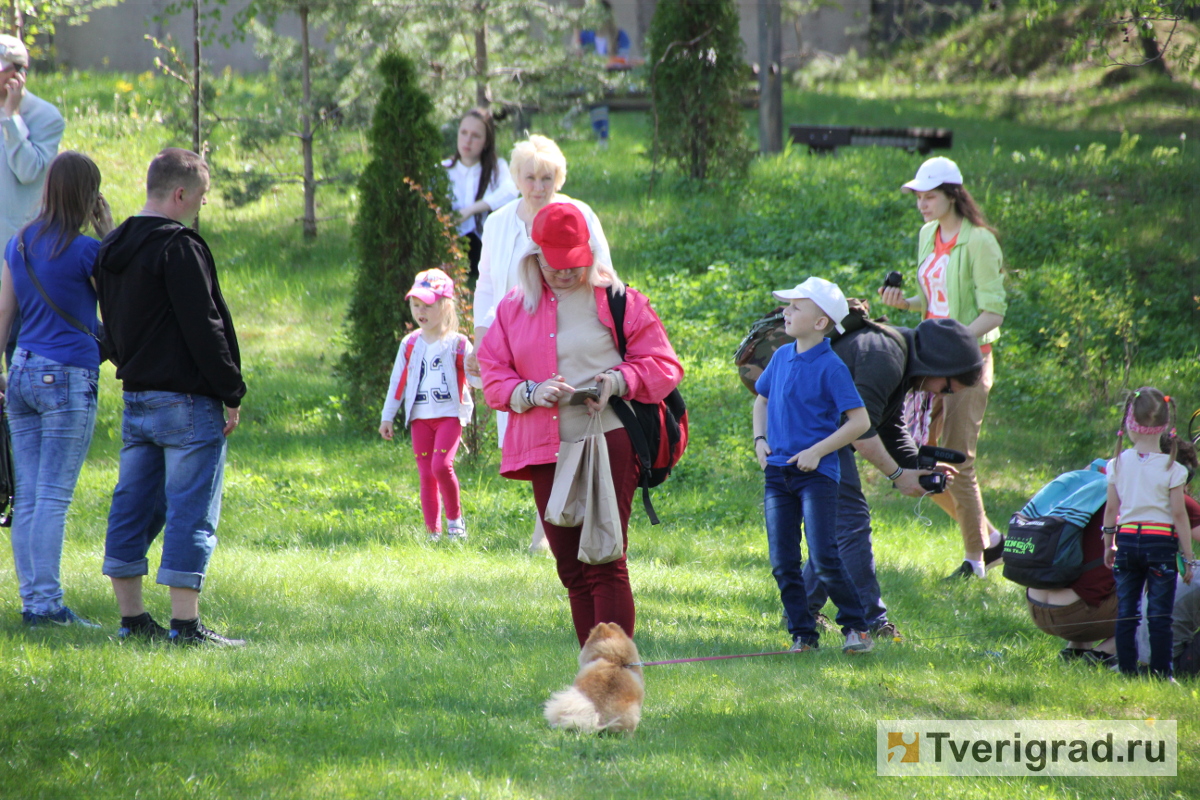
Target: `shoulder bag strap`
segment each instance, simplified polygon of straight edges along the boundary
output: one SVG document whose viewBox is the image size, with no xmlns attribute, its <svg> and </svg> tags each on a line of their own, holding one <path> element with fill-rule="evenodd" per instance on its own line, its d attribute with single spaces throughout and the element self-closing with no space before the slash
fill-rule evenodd
<svg viewBox="0 0 1200 800">
<path fill-rule="evenodd" d="M 52 300 L 44 289 L 34 270 L 29 265 L 25 254 L 24 241 L 24 230 L 17 242 L 17 250 L 20 254 L 27 275 L 43 299 L 57 315 L 73 327 L 89 336 L 99 344 L 101 340 L 89 329 L 78 320 L 64 311 Z"/>
<path fill-rule="evenodd" d="M 654 454 L 650 452 L 649 441 L 632 407 L 622 398 L 614 397 L 609 399 L 611 406 L 629 435 L 641 467 L 640 481 L 644 508 L 652 525 L 659 524 L 659 519 L 654 509 L 649 496 L 649 483 Z M 619 354 L 623 360 L 626 354 L 627 342 L 624 330 L 624 322 L 627 296 L 625 292 L 617 293 L 609 286 L 606 290 L 610 311 L 614 324 Z"/>
</svg>

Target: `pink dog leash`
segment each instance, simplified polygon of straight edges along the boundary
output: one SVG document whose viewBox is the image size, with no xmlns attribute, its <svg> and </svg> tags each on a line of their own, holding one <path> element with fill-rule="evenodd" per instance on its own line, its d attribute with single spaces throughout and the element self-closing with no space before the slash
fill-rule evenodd
<svg viewBox="0 0 1200 800">
<path fill-rule="evenodd" d="M 646 662 L 637 662 L 626 666 L 650 666 L 722 660 L 752 657 L 796 654 L 795 651 L 783 651 L 743 654 L 725 655 L 677 659 Z"/>
</svg>

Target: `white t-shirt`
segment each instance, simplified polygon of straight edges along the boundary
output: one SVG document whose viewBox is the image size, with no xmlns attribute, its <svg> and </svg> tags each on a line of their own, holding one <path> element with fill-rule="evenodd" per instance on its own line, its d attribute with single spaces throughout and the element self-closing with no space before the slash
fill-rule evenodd
<svg viewBox="0 0 1200 800">
<path fill-rule="evenodd" d="M 431 344 L 427 343 L 422 354 L 418 374 L 417 389 L 409 419 L 432 419 L 446 417 L 456 417 L 458 413 L 458 379 L 456 367 L 455 337 L 447 337 Z M 418 354 L 414 350 L 413 359 L 417 358 Z"/>
<path fill-rule="evenodd" d="M 1141 522 L 1147 522 L 1171 524 L 1173 520 L 1169 498 L 1170 490 L 1185 484 L 1187 480 L 1187 470 L 1182 464 L 1176 463 L 1167 468 L 1170 458 L 1166 453 L 1143 454 L 1130 447 L 1107 464 L 1107 482 L 1116 488 L 1120 500 L 1119 523 L 1123 525 Z"/>
<path fill-rule="evenodd" d="M 452 209 L 457 212 L 475 203 L 481 171 L 481 163 L 468 167 L 459 162 L 451 164 L 452 160 L 448 159 L 442 164 L 447 170 L 452 189 Z M 519 194 L 513 181 L 506 161 L 502 158 L 497 158 L 496 172 L 481 199 L 494 211 L 516 198 Z M 472 232 L 482 235 L 476 228 L 476 217 L 472 216 L 458 225 L 458 234 L 464 236 Z"/>
</svg>

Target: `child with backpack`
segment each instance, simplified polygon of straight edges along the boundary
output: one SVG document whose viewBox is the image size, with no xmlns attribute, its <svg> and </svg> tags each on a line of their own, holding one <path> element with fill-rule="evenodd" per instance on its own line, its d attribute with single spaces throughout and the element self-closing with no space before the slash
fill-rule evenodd
<svg viewBox="0 0 1200 800">
<path fill-rule="evenodd" d="M 774 297 L 789 304 L 784 310 L 785 331 L 796 343 L 778 349 L 755 384 L 757 396 L 753 410 L 754 449 L 765 476 L 764 509 L 770 560 L 793 641 L 792 652 L 816 650 L 819 636 L 802 574 L 801 523 L 818 579 L 839 608 L 838 621 L 843 627 L 845 653 L 867 653 L 874 647 L 857 589 L 840 558 L 836 536 L 840 468 L 838 451 L 869 430 L 870 419 L 847 366 L 833 351 L 824 334 L 833 326 L 842 333 L 842 321 L 849 312 L 847 301 L 837 284 L 812 276 L 792 290 L 775 292 Z"/>
<path fill-rule="evenodd" d="M 447 537 L 461 542 L 468 537 L 461 507 L 460 487 L 453 466 L 463 427 L 469 423 L 473 412 L 473 401 L 470 389 L 466 387 L 465 357 L 471 353 L 469 338 L 459 332 L 453 281 L 443 270 L 434 268 L 418 274 L 406 298 L 419 329 L 408 334 L 401 341 L 388 385 L 379 432 L 383 439 L 391 441 L 394 435 L 393 421 L 402 404 L 409 427 L 420 479 L 420 495 L 423 517 L 431 541 L 439 541 L 442 535 L 440 498 L 445 507 Z"/>
<path fill-rule="evenodd" d="M 1192 546 L 1183 490 L 1188 478 L 1186 467 L 1176 462 L 1177 440 L 1172 435 L 1169 455 L 1160 448 L 1160 435 L 1174 428 L 1174 406 L 1170 397 L 1151 387 L 1141 387 L 1128 398 L 1117 441 L 1116 454 L 1108 466 L 1107 503 L 1104 516 L 1105 562 L 1113 570 L 1117 586 L 1118 608 L 1116 639 L 1119 670 L 1125 674 L 1137 674 L 1136 635 L 1141 597 L 1145 589 L 1150 643 L 1150 674 L 1162 678 L 1171 678 L 1172 631 L 1171 626 L 1177 572 L 1182 569 L 1184 583 L 1190 583 L 1193 573 Z M 1127 433 L 1134 447 L 1123 450 L 1123 436 Z M 1180 550 L 1187 561 L 1176 566 Z"/>
</svg>

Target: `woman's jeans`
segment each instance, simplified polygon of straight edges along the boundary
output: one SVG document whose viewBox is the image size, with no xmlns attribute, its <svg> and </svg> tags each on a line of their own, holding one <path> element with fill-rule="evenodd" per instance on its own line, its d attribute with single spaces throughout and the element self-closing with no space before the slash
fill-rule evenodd
<svg viewBox="0 0 1200 800">
<path fill-rule="evenodd" d="M 768 464 L 765 471 L 764 510 L 771 567 L 778 586 L 790 633 L 810 644 L 818 640 L 815 620 L 809 610 L 808 597 L 802 573 L 801 540 L 801 522 L 808 540 L 809 557 L 813 565 L 815 576 L 839 608 L 838 619 L 846 633 L 851 630 L 864 632 L 868 629 L 859 595 L 839 554 L 837 538 L 838 484 L 830 478 L 817 472 L 803 472 L 793 466 L 780 467 Z"/>
<path fill-rule="evenodd" d="M 1140 617 L 1140 603 L 1144 587 L 1146 594 L 1146 609 L 1151 654 L 1150 672 L 1159 677 L 1169 677 L 1171 673 L 1173 638 L 1171 626 L 1176 585 L 1178 541 L 1174 535 L 1118 533 L 1116 537 L 1117 551 L 1113 570 L 1118 595 L 1118 620 L 1116 626 L 1116 642 L 1119 670 L 1126 674 L 1137 674 L 1136 632 Z"/>
<path fill-rule="evenodd" d="M 16 481 L 11 539 L 23 610 L 38 615 L 53 614 L 63 606 L 60 568 L 66 514 L 93 435 L 98 397 L 98 371 L 61 364 L 18 347 L 13 354 L 6 398 Z"/>
</svg>

